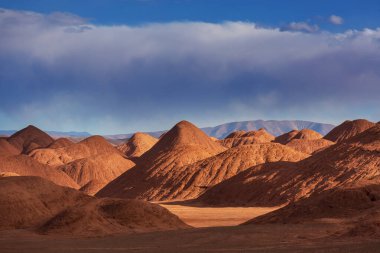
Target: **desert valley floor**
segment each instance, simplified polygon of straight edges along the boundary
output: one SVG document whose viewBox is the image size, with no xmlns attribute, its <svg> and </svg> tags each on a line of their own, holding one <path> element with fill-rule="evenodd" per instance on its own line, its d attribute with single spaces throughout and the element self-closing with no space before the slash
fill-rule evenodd
<svg viewBox="0 0 380 253">
<path fill-rule="evenodd" d="M 34 126 L 29 126 L 9 136 L 0 137 L 0 252 L 229 252 L 380 252 L 380 124 L 364 120 L 344 121 L 324 136 L 310 129 L 298 129 L 275 136 L 263 129 L 252 131 L 234 131 L 223 139 L 211 138 L 190 122 L 182 121 L 158 138 L 142 133 L 137 133 L 117 146 L 101 136 L 92 136 L 84 139 L 54 138 Z"/>
</svg>

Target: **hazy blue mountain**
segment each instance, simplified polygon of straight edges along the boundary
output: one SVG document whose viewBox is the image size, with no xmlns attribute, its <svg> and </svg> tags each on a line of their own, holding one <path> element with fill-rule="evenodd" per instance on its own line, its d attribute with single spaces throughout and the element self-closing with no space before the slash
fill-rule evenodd
<svg viewBox="0 0 380 253">
<path fill-rule="evenodd" d="M 335 127 L 334 125 L 314 122 L 297 120 L 284 120 L 280 121 L 276 120 L 255 120 L 253 121 L 231 122 L 212 127 L 201 128 L 204 132 L 211 136 L 221 139 L 225 137 L 232 132 L 240 130 L 244 130 L 248 131 L 257 130 L 261 128 L 265 128 L 270 133 L 277 136 L 295 129 L 299 130 L 301 129 L 308 128 L 316 131 L 324 135 L 325 135 Z M 90 136 L 91 134 L 87 132 L 74 132 L 76 131 L 69 132 L 51 131 L 47 131 L 48 134 L 54 137 L 75 137 L 82 138 Z M 104 137 L 114 144 L 119 144 L 131 137 L 135 133 L 127 133 L 129 134 L 105 135 Z M 164 130 L 160 131 L 146 132 L 149 134 L 158 138 L 168 130 Z M 8 136 L 16 132 L 15 130 L 0 130 L 0 136 Z"/>
<path fill-rule="evenodd" d="M 335 127 L 334 125 L 307 121 L 295 120 L 284 120 L 280 121 L 276 120 L 256 120 L 252 121 L 234 122 L 222 124 L 214 127 L 209 127 L 201 128 L 204 132 L 211 136 L 215 137 L 219 139 L 225 138 L 229 133 L 239 130 L 244 130 L 248 131 L 257 130 L 261 128 L 265 128 L 268 132 L 276 136 L 277 136 L 295 129 L 300 130 L 306 128 L 311 129 L 325 135 Z M 110 135 L 105 136 L 106 138 L 111 139 L 127 139 L 131 137 L 133 133 L 128 134 Z M 155 137 L 160 137 L 166 131 L 157 131 L 153 132 L 146 132 Z"/>
<path fill-rule="evenodd" d="M 300 130 L 306 128 L 311 129 L 325 135 L 335 127 L 334 125 L 314 122 L 297 120 L 284 120 L 280 121 L 276 120 L 266 120 L 268 121 L 260 120 L 251 121 L 235 122 L 227 123 L 213 127 L 202 128 L 208 135 L 213 136 L 219 138 L 223 138 L 232 132 L 239 130 L 243 130 L 248 131 L 257 130 L 261 128 L 265 128 L 270 134 L 277 136 L 295 129 Z"/>
<path fill-rule="evenodd" d="M 91 136 L 91 134 L 87 132 L 78 132 L 72 131 L 68 132 L 54 131 L 46 131 L 46 133 L 47 133 L 53 137 L 86 137 Z M 0 135 L 5 136 L 9 136 L 18 131 L 19 130 L 0 130 Z"/>
</svg>

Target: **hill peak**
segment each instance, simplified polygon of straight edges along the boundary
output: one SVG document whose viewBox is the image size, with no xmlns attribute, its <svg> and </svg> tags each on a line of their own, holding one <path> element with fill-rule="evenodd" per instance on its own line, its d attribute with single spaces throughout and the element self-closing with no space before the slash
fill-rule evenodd
<svg viewBox="0 0 380 253">
<path fill-rule="evenodd" d="M 140 132 L 136 132 L 128 141 L 116 147 L 119 150 L 127 156 L 130 157 L 138 157 L 140 156 L 150 149 L 153 145 L 157 143 L 158 139 L 148 134 Z"/>
<path fill-rule="evenodd" d="M 96 145 L 100 144 L 104 145 L 108 145 L 112 146 L 104 137 L 97 135 L 93 135 L 95 136 L 91 136 L 79 142 L 79 143 L 89 145 L 97 144 Z"/>
<path fill-rule="evenodd" d="M 375 125 L 376 124 L 365 119 L 358 119 L 356 120 L 347 120 L 345 121 L 341 124 L 330 131 L 324 138 L 328 140 L 336 142 L 340 142 L 350 138 L 360 133 L 361 133 Z"/>
<path fill-rule="evenodd" d="M 156 145 L 150 150 L 154 152 L 161 150 L 166 150 L 175 148 L 179 148 L 185 146 L 199 146 L 204 149 L 208 149 L 214 151 L 218 150 L 219 151 L 223 149 L 219 144 L 211 140 L 211 138 L 200 129 L 193 124 L 187 121 L 182 121 L 178 123 L 171 129 L 160 138 Z"/>
<path fill-rule="evenodd" d="M 313 130 L 304 128 L 306 129 L 304 129 L 300 130 L 294 137 L 293 139 L 306 139 L 308 140 L 321 139 L 323 136 L 319 133 Z"/>
<path fill-rule="evenodd" d="M 19 150 L 25 152 L 25 153 L 30 151 L 33 149 L 42 147 L 46 147 L 51 144 L 54 140 L 53 138 L 46 133 L 40 129 L 32 125 L 28 125 L 28 126 L 18 131 L 12 135 L 8 138 L 8 141 Z"/>
</svg>

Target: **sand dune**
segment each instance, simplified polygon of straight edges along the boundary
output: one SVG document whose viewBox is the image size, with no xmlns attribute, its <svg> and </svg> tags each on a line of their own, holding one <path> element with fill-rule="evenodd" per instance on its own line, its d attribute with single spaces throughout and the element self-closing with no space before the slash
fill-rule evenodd
<svg viewBox="0 0 380 253">
<path fill-rule="evenodd" d="M 136 133 L 125 143 L 117 146 L 118 151 L 119 150 L 128 157 L 139 157 L 155 145 L 158 140 L 158 139 L 148 134 L 137 132 L 139 133 Z"/>
<path fill-rule="evenodd" d="M 38 177 L 9 177 L 0 179 L 0 214 L 2 218 L 0 221 L 0 229 L 25 228 L 32 229 L 41 233 L 53 234 L 51 233 L 85 235 L 101 235 L 122 232 L 141 232 L 187 228 L 188 226 L 181 221 L 174 215 L 165 209 L 155 204 L 134 200 L 98 199 L 84 194 L 76 190 L 64 187 L 58 186 L 48 181 Z"/>
<path fill-rule="evenodd" d="M 256 166 L 244 171 L 212 188 L 199 198 L 200 201 L 210 204 L 231 205 L 277 205 L 287 203 L 317 193 L 337 187 L 346 187 L 354 185 L 376 184 L 379 180 L 380 157 L 378 153 L 380 150 L 380 124 L 377 125 L 360 134 L 355 136 L 350 139 L 330 147 L 302 161 L 295 163 L 285 162 L 269 163 Z"/>
</svg>

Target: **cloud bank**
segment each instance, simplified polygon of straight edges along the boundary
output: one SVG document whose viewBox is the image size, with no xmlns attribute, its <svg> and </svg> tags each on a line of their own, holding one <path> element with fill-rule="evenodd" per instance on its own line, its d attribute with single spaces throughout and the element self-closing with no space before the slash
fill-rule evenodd
<svg viewBox="0 0 380 253">
<path fill-rule="evenodd" d="M 0 115 L 1 128 L 14 128 L 33 123 L 46 129 L 63 130 L 81 130 L 96 133 L 119 133 L 141 130 L 165 129 L 181 119 L 188 119 L 202 126 L 212 125 L 234 120 L 257 119 L 303 119 L 337 123 L 346 118 L 365 117 L 374 120 L 379 120 L 380 98 L 380 29 L 358 31 L 352 30 L 338 34 L 326 32 L 311 33 L 277 28 L 263 28 L 252 23 L 228 22 L 217 24 L 196 22 L 180 23 L 148 24 L 140 26 L 96 26 L 77 16 L 63 13 L 44 14 L 0 9 Z"/>
<path fill-rule="evenodd" d="M 334 24 L 335 25 L 342 25 L 344 23 L 344 19 L 342 17 L 335 15 L 331 15 L 329 18 L 330 23 Z"/>
</svg>

